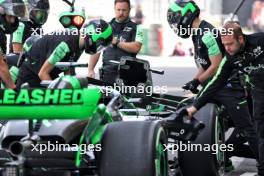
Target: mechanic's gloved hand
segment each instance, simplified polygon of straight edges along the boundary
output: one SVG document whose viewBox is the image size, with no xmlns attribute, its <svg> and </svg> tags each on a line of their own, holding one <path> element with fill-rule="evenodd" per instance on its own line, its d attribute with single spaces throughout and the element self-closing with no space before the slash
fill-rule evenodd
<svg viewBox="0 0 264 176">
<path fill-rule="evenodd" d="M 185 140 L 183 141 L 195 140 L 201 130 L 205 127 L 203 123 L 197 120 L 197 119 L 193 117 L 190 119 L 191 118 L 187 118 L 188 114 L 188 112 L 186 108 L 181 108 L 170 116 L 170 117 L 164 119 L 164 125 L 169 131 L 169 137 L 174 138 L 178 140 Z"/>
<path fill-rule="evenodd" d="M 188 112 L 186 108 L 182 108 L 178 110 L 174 113 L 174 114 L 169 117 L 164 119 L 170 127 L 170 125 L 171 123 L 173 127 L 174 123 L 178 122 L 183 123 L 183 118 L 184 116 L 188 116 Z"/>
<path fill-rule="evenodd" d="M 192 93 L 196 94 L 200 91 L 196 88 L 200 85 L 200 81 L 198 79 L 194 79 L 190 81 L 182 86 L 182 88 L 186 90 L 190 90 Z"/>
</svg>

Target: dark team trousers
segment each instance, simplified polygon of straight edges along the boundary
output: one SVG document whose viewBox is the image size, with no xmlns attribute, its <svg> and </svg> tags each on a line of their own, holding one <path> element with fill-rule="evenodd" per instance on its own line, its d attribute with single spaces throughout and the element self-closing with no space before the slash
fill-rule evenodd
<svg viewBox="0 0 264 176">
<path fill-rule="evenodd" d="M 252 151 L 257 159 L 258 159 L 259 154 L 258 153 L 258 148 L 257 141 L 258 141 L 255 127 L 254 126 L 250 115 L 248 106 L 245 95 L 244 90 L 237 90 L 230 88 L 224 88 L 215 94 L 212 98 L 212 102 L 216 102 L 218 104 L 224 105 L 235 126 L 246 139 L 247 140 Z"/>
<path fill-rule="evenodd" d="M 264 176 L 264 90 L 262 90 L 254 89 L 253 91 L 252 89 L 253 105 L 253 114 L 256 126 L 258 139 L 259 154 L 259 158 L 258 169 L 259 173 L 257 173 L 261 176 Z"/>
</svg>

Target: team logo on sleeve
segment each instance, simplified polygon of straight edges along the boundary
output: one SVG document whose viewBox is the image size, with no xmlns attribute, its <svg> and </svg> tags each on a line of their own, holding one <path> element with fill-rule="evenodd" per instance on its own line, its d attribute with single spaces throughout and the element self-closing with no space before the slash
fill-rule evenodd
<svg viewBox="0 0 264 176">
<path fill-rule="evenodd" d="M 244 68 L 244 71 L 249 74 L 250 74 L 254 71 L 257 71 L 261 69 L 264 69 L 264 64 L 259 64 L 255 66 L 249 66 Z"/>
<path fill-rule="evenodd" d="M 257 46 L 254 50 L 253 48 L 253 53 L 255 57 L 255 58 L 262 54 L 263 52 L 263 51 L 260 46 Z"/>
<path fill-rule="evenodd" d="M 125 32 L 129 32 L 133 29 L 130 27 L 126 27 L 122 30 Z"/>
<path fill-rule="evenodd" d="M 199 58 L 198 59 L 197 57 L 196 62 L 202 65 L 205 65 L 209 63 L 204 59 L 200 58 Z"/>
</svg>

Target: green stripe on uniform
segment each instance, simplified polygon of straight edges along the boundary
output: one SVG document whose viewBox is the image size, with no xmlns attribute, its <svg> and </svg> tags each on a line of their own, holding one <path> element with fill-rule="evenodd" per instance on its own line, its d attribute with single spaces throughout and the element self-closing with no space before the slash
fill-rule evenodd
<svg viewBox="0 0 264 176">
<path fill-rule="evenodd" d="M 22 45 L 23 41 L 23 37 L 25 28 L 25 24 L 21 22 L 20 22 L 18 27 L 17 29 L 13 34 L 12 43 L 21 43 Z"/>
<path fill-rule="evenodd" d="M 213 78 L 206 86 L 202 91 L 200 95 L 199 94 L 198 98 L 203 95 L 204 92 L 217 80 L 219 76 L 222 72 L 222 69 L 227 60 L 226 57 L 224 57 L 220 64 L 218 69 L 217 72 Z"/>
<path fill-rule="evenodd" d="M 239 105 L 246 104 L 247 102 L 247 100 L 245 100 L 241 102 L 240 101 Z"/>
<path fill-rule="evenodd" d="M 221 52 L 219 48 L 218 44 L 214 36 L 211 32 L 207 32 L 203 35 L 202 40 L 203 42 L 206 46 L 208 50 L 208 55 L 211 56 L 215 56 L 219 54 L 221 54 Z"/>
<path fill-rule="evenodd" d="M 49 63 L 50 63 L 54 65 L 56 65 L 54 64 L 62 60 L 69 51 L 70 53 L 70 50 L 67 43 L 63 42 L 61 42 L 55 49 L 51 55 L 50 55 L 48 59 Z"/>
</svg>

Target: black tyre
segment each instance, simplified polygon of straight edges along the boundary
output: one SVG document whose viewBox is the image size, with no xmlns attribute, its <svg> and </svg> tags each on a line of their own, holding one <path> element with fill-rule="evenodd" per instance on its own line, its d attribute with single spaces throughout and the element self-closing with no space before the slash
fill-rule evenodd
<svg viewBox="0 0 264 176">
<path fill-rule="evenodd" d="M 168 176 L 168 172 L 167 153 L 163 144 L 166 144 L 167 141 L 165 133 L 159 122 L 144 121 L 134 122 L 115 122 L 108 125 L 103 136 L 102 143 L 102 152 L 101 152 L 99 168 L 100 176 Z"/>
<path fill-rule="evenodd" d="M 189 142 L 191 144 L 201 144 L 203 151 L 196 151 L 179 151 L 179 158 L 180 166 L 182 170 L 184 176 L 194 176 L 192 175 L 201 176 L 219 176 L 224 175 L 224 168 L 225 152 L 220 150 L 219 145 L 224 144 L 225 138 L 222 118 L 218 117 L 217 112 L 217 107 L 212 104 L 208 104 L 200 110 L 195 116 L 199 120 L 205 124 L 205 128 L 199 134 L 195 141 Z M 207 148 L 203 147 L 207 146 Z"/>
</svg>

